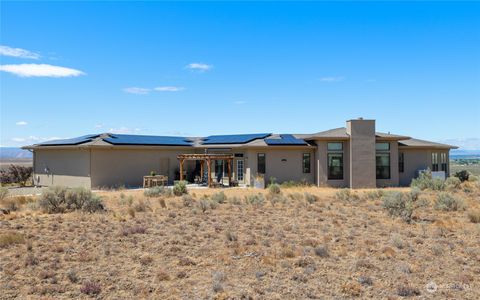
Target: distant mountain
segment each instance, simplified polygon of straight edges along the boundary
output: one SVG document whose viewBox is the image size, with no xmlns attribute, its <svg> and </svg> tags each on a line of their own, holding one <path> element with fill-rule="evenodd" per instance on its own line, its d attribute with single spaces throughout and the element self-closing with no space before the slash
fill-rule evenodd
<svg viewBox="0 0 480 300">
<path fill-rule="evenodd" d="M 29 159 L 33 158 L 33 156 L 31 152 L 27 150 L 19 149 L 21 148 L 9 147 L 0 147 L 0 159 Z"/>
</svg>

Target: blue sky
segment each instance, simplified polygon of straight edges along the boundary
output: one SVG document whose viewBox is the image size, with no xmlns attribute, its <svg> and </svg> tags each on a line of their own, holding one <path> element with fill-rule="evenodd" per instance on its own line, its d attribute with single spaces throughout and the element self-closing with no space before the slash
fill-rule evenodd
<svg viewBox="0 0 480 300">
<path fill-rule="evenodd" d="M 212 134 L 258 132 L 293 133 L 310 133 L 342 126 L 347 119 L 360 117 L 377 119 L 377 131 L 388 131 L 436 141 L 449 141 L 480 150 L 480 3 L 386 2 L 252 3 L 196 3 L 122 2 L 58 3 L 2 2 L 0 24 L 1 146 L 19 146 L 57 137 L 61 138 L 108 131 L 141 134 L 202 136 Z"/>
</svg>

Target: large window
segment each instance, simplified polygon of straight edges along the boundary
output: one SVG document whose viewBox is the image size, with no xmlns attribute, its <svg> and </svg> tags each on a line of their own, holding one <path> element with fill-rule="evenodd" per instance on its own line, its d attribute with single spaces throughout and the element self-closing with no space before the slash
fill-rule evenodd
<svg viewBox="0 0 480 300">
<path fill-rule="evenodd" d="M 440 156 L 441 167 L 441 171 L 445 171 L 443 172 L 447 173 L 447 154 L 445 153 L 441 153 Z"/>
<path fill-rule="evenodd" d="M 265 174 L 266 172 L 266 157 L 265 153 L 258 153 L 257 156 L 257 172 L 260 174 Z"/>
<path fill-rule="evenodd" d="M 239 181 L 243 181 L 244 179 L 244 160 L 238 160 L 236 161 L 237 165 L 236 172 L 237 180 Z"/>
<path fill-rule="evenodd" d="M 383 142 L 379 143 L 376 143 L 376 179 L 390 179 L 390 144 L 387 142 Z"/>
<path fill-rule="evenodd" d="M 399 162 L 398 160 L 399 166 L 399 172 L 402 173 L 404 172 L 404 154 L 405 153 L 401 152 L 399 154 Z"/>
<path fill-rule="evenodd" d="M 343 180 L 343 143 L 339 142 L 335 142 L 333 143 L 327 143 L 327 154 L 328 176 L 328 180 Z"/>
<path fill-rule="evenodd" d="M 438 153 L 432 153 L 432 171 L 437 171 L 439 170 L 438 161 Z"/>
<path fill-rule="evenodd" d="M 303 156 L 302 165 L 303 169 L 303 173 L 310 173 L 311 171 L 311 154 L 309 153 L 304 153 Z"/>
</svg>

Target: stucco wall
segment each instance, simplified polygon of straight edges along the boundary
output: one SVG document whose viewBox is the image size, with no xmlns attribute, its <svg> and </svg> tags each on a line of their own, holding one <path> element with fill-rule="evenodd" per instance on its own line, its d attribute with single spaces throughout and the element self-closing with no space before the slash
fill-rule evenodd
<svg viewBox="0 0 480 300">
<path fill-rule="evenodd" d="M 151 149 L 111 149 L 105 150 L 93 149 L 91 158 L 92 178 L 92 187 L 117 186 L 123 185 L 129 187 L 143 186 L 143 176 L 148 175 L 153 171 L 160 175 L 168 175 L 170 184 L 172 184 L 175 176 L 175 171 L 179 169 L 179 163 L 176 155 L 183 153 L 192 153 L 192 151 L 179 149 L 175 150 L 161 149 L 163 150 Z M 168 160 L 168 171 L 161 170 L 161 160 Z M 188 170 L 193 168 L 194 162 L 190 161 L 186 161 L 184 167 Z"/>
<path fill-rule="evenodd" d="M 265 177 L 266 183 L 267 185 L 273 176 L 279 184 L 286 181 L 294 181 L 299 182 L 304 180 L 310 183 L 314 183 L 314 176 L 315 168 L 314 164 L 315 152 L 313 149 L 263 149 L 247 150 L 247 158 L 245 161 L 247 169 L 246 171 L 247 181 L 257 174 L 257 153 L 266 153 L 266 172 Z M 310 169 L 310 173 L 303 173 L 302 163 L 303 161 L 303 153 L 311 153 Z"/>
<path fill-rule="evenodd" d="M 316 183 L 318 186 L 349 187 L 350 177 L 350 156 L 349 149 L 350 145 L 349 141 L 330 140 L 332 141 L 315 141 L 317 145 L 316 155 L 316 162 L 315 160 L 316 168 Z M 330 142 L 343 142 L 343 179 L 339 180 L 328 180 L 328 169 L 327 144 Z"/>
<path fill-rule="evenodd" d="M 448 177 L 450 168 L 449 163 L 449 150 L 429 149 L 410 149 L 400 148 L 399 151 L 404 153 L 404 172 L 400 174 L 399 179 L 399 185 L 406 186 L 410 185 L 412 179 L 418 175 L 418 171 L 432 168 L 432 152 L 439 153 L 439 171 L 441 166 L 440 161 L 440 153 L 447 153 L 447 175 Z"/>
<path fill-rule="evenodd" d="M 35 150 L 34 155 L 34 184 L 42 186 L 52 186 L 56 185 L 60 186 L 81 187 L 91 188 L 90 171 L 90 154 L 89 150 L 46 149 L 44 150 Z"/>
<path fill-rule="evenodd" d="M 375 120 L 367 120 L 359 119 L 357 120 L 351 120 L 347 121 L 347 132 L 350 136 L 350 188 L 376 188 L 375 149 Z"/>
</svg>

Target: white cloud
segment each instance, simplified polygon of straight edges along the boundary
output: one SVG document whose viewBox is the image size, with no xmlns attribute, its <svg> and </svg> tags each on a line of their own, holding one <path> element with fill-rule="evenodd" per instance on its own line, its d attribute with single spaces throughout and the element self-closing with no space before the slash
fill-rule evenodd
<svg viewBox="0 0 480 300">
<path fill-rule="evenodd" d="M 327 77 L 323 77 L 319 79 L 322 82 L 334 82 L 343 81 L 345 78 L 342 76 L 331 76 Z"/>
<path fill-rule="evenodd" d="M 238 100 L 240 101 L 234 101 L 234 104 L 238 105 L 242 105 L 246 103 L 246 101 Z"/>
<path fill-rule="evenodd" d="M 156 91 L 165 92 L 175 92 L 184 90 L 184 88 L 183 87 L 169 86 L 163 86 L 159 87 L 155 87 L 154 90 Z"/>
<path fill-rule="evenodd" d="M 130 128 L 122 126 L 123 127 L 115 128 L 110 128 L 108 132 L 110 133 L 125 134 L 131 134 L 140 132 L 142 130 L 139 128 Z"/>
<path fill-rule="evenodd" d="M 211 65 L 206 64 L 202 63 L 189 63 L 185 68 L 196 71 L 204 72 L 209 70 L 213 68 L 213 66 Z"/>
<path fill-rule="evenodd" d="M 123 91 L 127 93 L 133 94 L 144 95 L 149 93 L 150 91 L 151 90 L 147 88 L 133 87 L 127 87 L 129 88 L 124 88 Z"/>
<path fill-rule="evenodd" d="M 27 59 L 39 59 L 40 55 L 37 53 L 32 52 L 24 49 L 18 48 L 13 48 L 6 46 L 0 45 L 0 55 Z"/>
<path fill-rule="evenodd" d="M 81 71 L 74 69 L 59 66 L 55 66 L 46 64 L 17 64 L 13 65 L 0 65 L 0 71 L 8 72 L 21 77 L 73 77 L 83 75 L 85 75 L 85 73 Z"/>
<path fill-rule="evenodd" d="M 11 141 L 18 142 L 23 142 L 27 140 L 24 138 L 15 137 L 11 139 L 13 140 Z"/>
<path fill-rule="evenodd" d="M 15 125 L 20 126 L 24 126 L 29 124 L 25 121 L 19 121 L 15 123 L 17 124 Z"/>
</svg>

